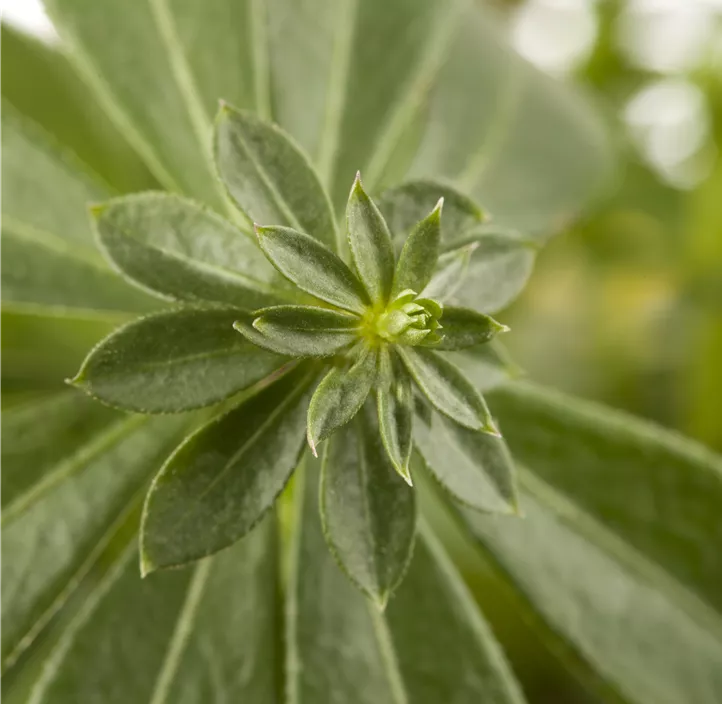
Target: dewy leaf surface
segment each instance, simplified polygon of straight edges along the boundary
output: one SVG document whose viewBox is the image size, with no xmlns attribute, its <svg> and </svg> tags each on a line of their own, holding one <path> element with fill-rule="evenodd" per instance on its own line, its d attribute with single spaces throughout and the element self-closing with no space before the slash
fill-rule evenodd
<svg viewBox="0 0 722 704">
<path fill-rule="evenodd" d="M 73 383 L 91 395 L 110 405 L 141 413 L 175 413 L 213 404 L 249 387 L 282 366 L 286 360 L 259 348 L 244 340 L 232 327 L 239 314 L 236 309 L 189 309 L 166 312 L 140 319 L 120 328 L 94 348 L 84 362 Z"/>
<path fill-rule="evenodd" d="M 265 520 L 251 535 L 224 553 L 198 564 L 194 569 L 166 572 L 141 580 L 137 571 L 137 550 L 128 551 L 89 598 L 85 609 L 76 617 L 49 658 L 31 696 L 32 704 L 58 704 L 100 701 L 105 703 L 150 702 L 154 704 L 205 704 L 210 701 L 246 701 L 262 704 L 275 704 L 282 699 L 274 663 L 281 659 L 276 591 L 278 559 L 274 521 Z"/>
<path fill-rule="evenodd" d="M 484 399 L 465 376 L 451 363 L 443 357 L 427 349 L 403 347 L 399 346 L 398 351 L 406 367 L 419 388 L 434 407 L 462 426 L 479 431 L 497 433 Z"/>
<path fill-rule="evenodd" d="M 117 419 L 112 424 L 85 435 L 77 446 L 45 463 L 32 484 L 22 487 L 22 493 L 15 493 L 13 500 L 3 511 L 3 663 L 9 664 L 29 645 L 49 618 L 58 610 L 91 566 L 113 531 L 113 527 L 126 513 L 130 503 L 151 475 L 187 423 L 186 419 L 163 419 L 125 418 L 115 413 Z M 24 409 L 23 414 L 35 413 L 36 426 L 34 433 L 37 443 L 44 441 L 45 429 L 57 423 L 58 404 L 48 402 Z M 17 467 L 28 466 L 40 459 L 28 436 L 26 451 L 15 455 L 7 469 L 14 474 Z M 64 407 L 63 412 L 69 414 L 72 410 Z"/>
<path fill-rule="evenodd" d="M 344 570 L 355 583 L 381 607 L 385 606 L 389 596 L 401 581 L 411 558 L 416 528 L 416 508 L 414 491 L 397 472 L 389 460 L 380 438 L 374 403 L 370 401 L 353 422 L 330 439 L 323 455 L 320 508 L 326 539 Z"/>
<path fill-rule="evenodd" d="M 119 270 L 139 285 L 162 296 L 189 301 L 208 301 L 234 305 L 248 309 L 256 308 L 270 301 L 293 298 L 286 285 L 265 259 L 252 240 L 227 221 L 194 202 L 170 194 L 146 193 L 112 200 L 93 210 L 95 225 L 103 250 Z"/>
<path fill-rule="evenodd" d="M 490 395 L 512 452 L 519 462 L 520 504 L 526 518 L 493 521 L 463 509 L 460 516 L 522 595 L 529 600 L 543 622 L 562 639 L 577 664 L 626 700 L 640 704 L 686 702 L 701 704 L 716 702 L 722 691 L 722 622 L 720 612 L 718 543 L 722 463 L 718 457 L 694 443 L 642 421 L 529 384 L 516 383 Z"/>
<path fill-rule="evenodd" d="M 214 177 L 210 145 L 212 113 L 206 112 L 195 96 L 196 88 L 186 74 L 183 58 L 178 56 L 175 45 L 174 28 L 168 17 L 166 3 L 155 0 L 111 0 L 101 4 L 91 0 L 47 0 L 45 6 L 76 67 L 104 107 L 159 181 L 168 189 L 201 198 L 218 207 L 223 205 L 220 189 Z"/>
<path fill-rule="evenodd" d="M 346 208 L 346 222 L 348 243 L 355 268 L 371 300 L 375 303 L 385 304 L 390 296 L 394 277 L 395 261 L 394 252 L 390 233 L 383 217 L 375 204 L 364 191 L 359 172 L 353 184 Z"/>
<path fill-rule="evenodd" d="M 350 312 L 363 313 L 368 302 L 368 298 L 361 283 L 348 266 L 331 250 L 310 236 L 287 227 L 257 227 L 256 231 L 261 247 L 266 255 L 282 274 L 304 291 L 320 299 Z"/>
<path fill-rule="evenodd" d="M 290 701 L 300 704 L 334 704 L 342 701 L 357 704 L 437 704 L 441 702 L 476 704 L 481 701 L 496 704 L 522 704 L 523 698 L 497 644 L 454 569 L 435 541 L 422 530 L 407 576 L 382 613 L 348 581 L 325 546 L 318 515 L 318 492 L 319 462 L 309 457 L 296 485 L 294 538 L 287 606 L 287 689 Z M 434 671 L 433 681 L 427 676 Z"/>
<path fill-rule="evenodd" d="M 293 371 L 227 413 L 211 421 L 185 440 L 169 459 L 155 479 L 148 495 L 144 512 L 141 543 L 143 572 L 147 573 L 160 568 L 181 565 L 211 554 L 230 545 L 248 533 L 274 503 L 296 465 L 304 444 L 306 413 L 313 374 L 305 367 Z"/>
<path fill-rule="evenodd" d="M 314 170 L 307 158 L 278 127 L 262 120 L 252 113 L 239 111 L 223 104 L 217 117 L 214 139 L 215 159 L 220 176 L 231 197 L 252 222 L 262 225 L 282 225 L 307 233 L 334 251 L 339 245 L 336 225 L 331 206 Z"/>
<path fill-rule="evenodd" d="M 477 510 L 494 513 L 516 513 L 517 502 L 513 459 L 504 439 L 466 429 L 434 412 L 428 420 L 416 418 L 414 441 L 428 468 L 437 480 L 456 500 Z"/>
<path fill-rule="evenodd" d="M 252 341 L 280 354 L 295 356 L 325 356 L 332 355 L 358 340 L 358 330 L 361 320 L 357 317 L 326 308 L 307 306 L 276 306 L 255 312 L 252 326 L 262 337 L 262 344 L 257 335 L 248 338 Z M 237 328 L 240 332 L 244 332 L 247 326 L 243 325 Z"/>
</svg>

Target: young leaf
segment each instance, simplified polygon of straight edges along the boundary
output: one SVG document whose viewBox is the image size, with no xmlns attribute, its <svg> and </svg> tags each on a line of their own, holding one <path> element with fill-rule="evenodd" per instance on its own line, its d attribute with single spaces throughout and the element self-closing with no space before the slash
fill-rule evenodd
<svg viewBox="0 0 722 704">
<path fill-rule="evenodd" d="M 395 469 L 408 484 L 412 484 L 409 468 L 409 463 L 412 447 L 412 432 L 414 405 L 413 393 L 410 382 L 406 374 L 394 374 L 390 368 L 391 362 L 388 350 L 383 350 L 379 384 L 376 393 L 379 427 L 381 438 L 390 460 Z"/>
<path fill-rule="evenodd" d="M 437 265 L 441 234 L 441 219 L 442 207 L 444 202 L 442 197 L 437 203 L 432 212 L 417 224 L 405 242 L 401 252 L 394 276 L 393 293 L 396 294 L 407 289 L 420 293 L 425 289 L 431 280 Z"/>
<path fill-rule="evenodd" d="M 320 510 L 327 542 L 351 580 L 373 599 L 380 608 L 384 608 L 389 596 L 402 579 L 410 560 L 414 541 L 416 521 L 415 493 L 393 468 L 381 442 L 373 403 L 367 403 L 354 421 L 330 439 L 323 456 L 320 496 Z"/>
<path fill-rule="evenodd" d="M 250 386 L 282 366 L 285 360 L 246 341 L 232 329 L 239 313 L 237 309 L 189 309 L 166 312 L 140 319 L 117 330 L 92 350 L 72 383 L 107 404 L 140 413 L 176 413 L 214 404 Z"/>
<path fill-rule="evenodd" d="M 426 465 L 436 479 L 456 500 L 477 510 L 494 513 L 518 513 L 513 460 L 504 439 L 466 429 L 438 414 L 432 413 L 427 423 L 417 416 L 414 441 Z"/>
<path fill-rule="evenodd" d="M 251 530 L 273 503 L 285 485 L 298 460 L 303 444 L 306 411 L 313 375 L 305 367 L 291 372 L 229 412 L 204 425 L 177 448 L 156 477 L 147 496 L 142 525 L 141 546 L 142 569 L 145 574 L 160 568 L 182 565 L 214 553 L 238 540 Z"/>
<path fill-rule="evenodd" d="M 194 569 L 164 572 L 144 580 L 138 578 L 137 552 L 133 545 L 125 551 L 87 597 L 85 606 L 70 624 L 58 645 L 54 647 L 32 692 L 33 704 L 66 704 L 101 701 L 105 704 L 122 704 L 126 702 L 183 702 L 187 704 L 204 704 L 210 700 L 247 701 L 257 704 L 274 704 L 282 698 L 275 668 L 268 665 L 283 658 L 278 632 L 278 550 L 274 521 L 265 520 L 248 537 L 224 553 L 198 564 Z"/>
<path fill-rule="evenodd" d="M 333 692 L 334 701 L 358 704 L 374 704 L 390 702 L 421 704 L 492 702 L 496 704 L 522 704 L 524 699 L 496 640 L 443 549 L 422 523 L 408 573 L 382 613 L 354 587 L 341 571 L 326 546 L 318 518 L 318 461 L 308 457 L 295 485 L 295 518 L 287 595 L 287 686 L 291 702 L 329 702 L 328 692 Z M 341 646 L 353 642 L 353 648 Z"/>
<path fill-rule="evenodd" d="M 3 508 L 3 668 L 12 664 L 75 591 L 137 499 L 139 492 L 187 424 L 187 418 L 126 418 L 114 413 L 116 421 L 78 439 L 77 444 L 43 463 L 41 473 L 33 464 L 40 459 L 36 450 L 45 441 L 55 439 L 62 448 L 62 438 L 46 434 L 60 423 L 56 414 L 64 412 L 67 423 L 74 410 L 66 404 L 46 402 L 31 405 L 22 411 L 27 420 L 34 414 L 35 427 L 27 426 L 25 452 L 18 448 L 5 470 L 16 475 L 22 467 L 34 472 L 33 480 L 20 487 L 15 481 L 12 502 Z M 97 409 L 100 416 L 111 412 Z"/>
<path fill-rule="evenodd" d="M 346 212 L 347 235 L 351 253 L 356 270 L 372 302 L 385 304 L 389 300 L 393 283 L 395 259 L 390 233 L 383 216 L 364 190 L 358 173 L 349 196 Z"/>
<path fill-rule="evenodd" d="M 366 348 L 361 350 L 353 365 L 349 369 L 337 366 L 330 370 L 321 381 L 314 393 L 308 408 L 307 439 L 313 453 L 317 454 L 316 448 L 319 443 L 353 418 L 362 406 L 374 383 L 376 376 L 377 354 L 376 350 Z"/>
<path fill-rule="evenodd" d="M 460 350 L 489 342 L 494 337 L 498 334 L 508 331 L 508 327 L 499 323 L 490 317 L 467 308 L 459 308 L 445 305 L 441 319 L 443 335 L 441 341 L 434 344 L 434 349 L 438 350 L 453 351 Z"/>
<path fill-rule="evenodd" d="M 114 265 L 132 281 L 144 288 L 168 298 L 190 301 L 210 301 L 251 309 L 280 300 L 293 300 L 294 294 L 269 264 L 250 238 L 243 235 L 238 229 L 203 206 L 171 194 L 147 193 L 112 200 L 92 210 L 96 229 L 103 249 Z"/>
<path fill-rule="evenodd" d="M 251 222 L 283 225 L 308 234 L 332 250 L 337 250 L 338 242 L 335 220 L 328 198 L 307 158 L 281 129 L 251 113 L 235 109 L 223 103 L 217 116 L 214 140 L 217 168 L 231 196 Z"/>
<path fill-rule="evenodd" d="M 260 335 L 262 346 L 273 351 L 295 357 L 310 356 L 330 356 L 358 340 L 358 330 L 361 321 L 358 317 L 325 308 L 306 306 L 277 306 L 256 311 L 253 315 L 252 327 Z M 243 334 L 246 324 L 242 320 L 238 329 Z M 259 335 L 248 338 L 258 345 Z"/>
<path fill-rule="evenodd" d="M 454 365 L 432 351 L 425 349 L 399 346 L 397 349 L 406 367 L 419 388 L 436 409 L 464 427 L 498 436 L 498 431 L 495 426 L 482 396 L 458 369 Z"/>
<path fill-rule="evenodd" d="M 265 227 L 257 226 L 256 231 L 261 248 L 268 258 L 283 275 L 301 289 L 320 299 L 350 312 L 363 313 L 368 303 L 368 299 L 360 282 L 351 270 L 336 254 L 312 237 L 286 227 Z"/>
<path fill-rule="evenodd" d="M 429 180 L 407 182 L 384 191 L 379 198 L 378 205 L 385 217 L 397 246 L 401 247 L 417 224 L 426 217 L 438 204 L 440 197 L 444 202 L 444 211 L 440 226 L 440 241 L 447 247 L 483 222 L 486 217 L 483 211 L 468 197 L 450 185 Z"/>
</svg>

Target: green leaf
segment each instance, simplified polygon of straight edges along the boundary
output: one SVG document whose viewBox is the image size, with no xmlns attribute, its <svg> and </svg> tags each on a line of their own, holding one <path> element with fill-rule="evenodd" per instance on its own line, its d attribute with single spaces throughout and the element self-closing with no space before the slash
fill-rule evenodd
<svg viewBox="0 0 722 704">
<path fill-rule="evenodd" d="M 466 429 L 435 412 L 426 420 L 417 415 L 414 441 L 427 467 L 438 482 L 458 501 L 476 510 L 494 513 L 518 513 L 513 459 L 504 439 Z"/>
<path fill-rule="evenodd" d="M 10 507 L 52 470 L 53 466 L 76 455 L 86 443 L 119 417 L 114 411 L 101 407 L 83 395 L 69 390 L 11 408 L 5 409 L 2 415 L 2 435 L 4 439 L 2 446 L 2 505 L 5 510 Z"/>
<path fill-rule="evenodd" d="M 74 65 L 123 134 L 166 189 L 202 198 L 220 208 L 224 204 L 215 178 L 210 145 L 212 113 L 203 105 L 178 43 L 172 16 L 168 11 L 167 0 L 156 1 L 136 0 L 99 4 L 86 0 L 47 0 L 45 7 L 60 35 Z"/>
<path fill-rule="evenodd" d="M 56 46 L 3 23 L 1 47 L 2 57 L 2 96 L 16 111 L 37 124 L 72 151 L 106 181 L 122 191 L 143 190 L 157 186 L 156 182 L 103 110 L 92 97 L 62 51 Z"/>
<path fill-rule="evenodd" d="M 250 113 L 239 111 L 223 103 L 217 118 L 214 142 L 217 168 L 230 195 L 251 222 L 266 225 L 283 225 L 305 233 L 334 250 L 338 248 L 338 237 L 335 220 L 328 198 L 307 158 L 282 130 Z"/>
<path fill-rule="evenodd" d="M 473 253 L 478 245 L 472 243 L 443 253 L 438 257 L 436 270 L 428 284 L 422 293 L 423 296 L 444 302 L 451 299 L 453 295 L 465 281 Z"/>
<path fill-rule="evenodd" d="M 328 309 L 308 306 L 278 306 L 255 311 L 252 327 L 259 334 L 248 337 L 251 341 L 275 352 L 295 357 L 308 356 L 327 356 L 332 355 L 358 340 L 359 335 L 358 330 L 361 322 L 358 317 Z M 247 327 L 247 323 L 242 321 L 237 328 L 242 334 Z"/>
<path fill-rule="evenodd" d="M 513 361 L 507 351 L 497 338 L 488 343 L 454 352 L 444 352 L 444 358 L 462 371 L 462 372 L 477 390 L 483 393 L 500 385 L 511 379 L 517 378 L 522 375 L 522 371 Z"/>
<path fill-rule="evenodd" d="M 259 349 L 236 334 L 232 327 L 239 313 L 234 309 L 184 310 L 166 312 L 140 319 L 117 330 L 91 351 L 72 383 L 107 404 L 142 413 L 175 413 L 214 404 L 250 386 L 282 366 L 284 359 Z"/>
<path fill-rule="evenodd" d="M 346 220 L 348 241 L 355 268 L 372 302 L 383 304 L 388 303 L 394 279 L 395 259 L 390 233 L 383 217 L 376 206 L 363 189 L 359 172 L 357 174 L 350 193 L 346 210 Z"/>
<path fill-rule="evenodd" d="M 287 607 L 287 684 L 289 700 L 305 704 L 405 702 L 416 704 L 491 702 L 498 704 L 522 704 L 523 698 L 491 632 L 442 548 L 423 525 L 407 575 L 382 613 L 350 583 L 327 551 L 318 516 L 318 493 L 319 461 L 308 458 L 295 486 L 295 515 Z"/>
<path fill-rule="evenodd" d="M 367 297 L 361 283 L 345 263 L 332 251 L 310 236 L 286 227 L 257 227 L 256 231 L 261 248 L 268 258 L 281 273 L 302 290 L 320 299 L 350 312 L 363 313 L 368 303 Z"/>
<path fill-rule="evenodd" d="M 135 702 L 202 704 L 211 700 L 248 701 L 260 704 L 276 704 L 281 696 L 275 668 L 268 665 L 282 657 L 277 637 L 278 556 L 273 521 L 264 521 L 252 534 L 231 549 L 189 570 L 160 573 L 142 581 L 137 574 L 137 550 L 127 550 L 89 597 L 84 609 L 78 614 L 46 662 L 31 699 L 34 704 L 59 704 L 101 701 L 108 704 Z"/>
<path fill-rule="evenodd" d="M 718 560 L 709 558 L 711 545 L 719 535 L 719 506 L 722 501 L 722 459 L 700 446 L 641 420 L 526 383 L 517 383 L 498 390 L 491 397 L 519 469 L 520 501 L 526 519 L 497 522 L 462 510 L 462 518 L 513 585 L 531 603 L 541 621 L 565 642 L 563 646 L 583 672 L 634 703 L 687 701 L 693 704 L 713 704 L 722 693 L 722 599 L 718 588 L 722 569 Z"/>
<path fill-rule="evenodd" d="M 441 341 L 434 344 L 434 348 L 438 350 L 452 351 L 459 350 L 483 344 L 488 342 L 499 333 L 507 332 L 510 328 L 499 323 L 490 317 L 470 309 L 447 306 L 443 310 L 441 319 L 443 335 Z"/>
<path fill-rule="evenodd" d="M 381 439 L 394 468 L 410 486 L 412 482 L 409 469 L 412 445 L 412 432 L 414 405 L 413 392 L 407 375 L 395 373 L 391 367 L 392 362 L 388 349 L 383 348 L 381 360 L 380 382 L 377 387 L 376 398 Z"/>
<path fill-rule="evenodd" d="M 3 510 L 3 667 L 13 663 L 21 652 L 29 646 L 77 587 L 83 576 L 87 574 L 137 498 L 138 492 L 186 424 L 186 419 L 147 419 L 140 417 L 124 418 L 116 414 L 112 423 L 96 423 L 94 433 L 83 407 L 59 401 L 38 403 L 16 411 L 25 417 L 10 419 L 11 434 L 9 440 L 18 439 L 18 431 L 24 434 L 24 444 L 12 450 L 6 470 L 10 473 L 11 501 Z M 75 444 L 62 439 L 60 433 L 63 423 L 70 431 L 74 412 L 77 437 Z M 51 457 L 41 455 L 37 447 L 53 439 L 59 451 Z M 32 475 L 21 482 L 17 481 L 23 468 Z M 110 412 L 96 407 L 95 411 L 101 418 Z"/>
<path fill-rule="evenodd" d="M 441 197 L 429 215 L 420 220 L 404 243 L 395 272 L 393 292 L 396 294 L 407 289 L 420 293 L 426 289 L 434 274 L 438 262 L 441 233 L 441 215 L 444 201 Z"/>
<path fill-rule="evenodd" d="M 330 548 L 351 580 L 383 610 L 391 593 L 400 583 L 411 559 L 416 527 L 415 494 L 404 479 L 393 469 L 381 440 L 373 403 L 367 403 L 355 421 L 331 438 L 323 456 L 320 496 L 320 507 L 325 536 Z"/>
<path fill-rule="evenodd" d="M 416 225 L 422 220 L 438 205 L 439 199 L 443 199 L 443 216 L 440 220 L 439 226 L 440 232 L 439 239 L 447 248 L 452 243 L 461 239 L 470 231 L 478 227 L 485 219 L 485 214 L 471 199 L 450 185 L 427 180 L 407 182 L 384 191 L 378 199 L 379 208 L 384 215 L 397 245 L 401 247 Z"/>
<path fill-rule="evenodd" d="M 274 300 L 293 298 L 293 294 L 268 263 L 250 238 L 245 236 L 234 226 L 202 206 L 170 194 L 147 193 L 115 199 L 93 209 L 96 230 L 106 255 L 129 279 L 142 287 L 168 298 L 191 301 L 211 301 L 252 309 Z"/>
<path fill-rule="evenodd" d="M 504 308 L 516 298 L 525 286 L 532 271 L 538 246 L 513 233 L 500 231 L 489 225 L 470 235 L 465 246 L 471 248 L 471 254 L 465 276 L 459 285 L 446 300 L 455 305 L 467 306 L 486 313 L 494 313 Z"/>
<path fill-rule="evenodd" d="M 307 428 L 307 439 L 314 456 L 318 444 L 352 419 L 360 409 L 370 392 L 376 377 L 377 353 L 375 349 L 363 348 L 350 368 L 346 366 L 335 366 L 323 378 L 314 392 L 308 409 Z"/>
<path fill-rule="evenodd" d="M 424 395 L 436 409 L 464 427 L 494 435 L 498 433 L 485 402 L 481 395 L 463 374 L 454 365 L 432 351 L 420 348 L 413 348 L 398 346 L 397 350 L 408 371 Z"/>
<path fill-rule="evenodd" d="M 142 525 L 141 550 L 142 570 L 145 575 L 159 568 L 182 565 L 213 553 L 230 545 L 248 533 L 268 510 L 285 485 L 297 462 L 304 444 L 305 417 L 313 375 L 305 367 L 289 373 L 229 412 L 204 425 L 177 448 L 156 477 L 147 496 Z"/>
</svg>

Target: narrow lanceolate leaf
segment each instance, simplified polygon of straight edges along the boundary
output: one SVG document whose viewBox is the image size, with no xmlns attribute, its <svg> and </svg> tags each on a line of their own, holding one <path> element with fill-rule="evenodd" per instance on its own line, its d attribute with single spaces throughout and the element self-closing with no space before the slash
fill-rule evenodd
<svg viewBox="0 0 722 704">
<path fill-rule="evenodd" d="M 297 461 L 304 444 L 305 417 L 313 374 L 303 367 L 288 374 L 228 413 L 208 423 L 187 439 L 168 460 L 155 479 L 147 497 L 142 526 L 141 549 L 142 570 L 146 574 L 159 568 L 181 565 L 211 554 L 231 544 L 246 534 L 271 506 L 285 485 Z"/>
<path fill-rule="evenodd" d="M 251 222 L 287 226 L 306 233 L 335 251 L 338 246 L 335 220 L 328 197 L 322 187 L 308 159 L 283 131 L 275 125 L 265 122 L 252 113 L 237 110 L 223 103 L 217 116 L 214 143 L 216 164 L 220 175 L 229 193 Z"/>
<path fill-rule="evenodd" d="M 92 210 L 96 229 L 101 245 L 110 261 L 129 279 L 143 288 L 167 298 L 190 301 L 207 301 L 233 305 L 248 309 L 257 308 L 269 302 L 293 299 L 294 294 L 288 290 L 288 285 L 267 262 L 251 238 L 208 209 L 193 202 L 171 194 L 146 193 L 112 200 Z"/>
<path fill-rule="evenodd" d="M 461 238 L 484 221 L 486 214 L 468 197 L 448 184 L 437 183 L 433 181 L 411 181 L 389 189 L 383 192 L 378 201 L 379 208 L 384 215 L 396 244 L 400 247 L 416 226 L 437 205 L 440 198 L 444 200 L 444 212 L 440 227 L 440 239 L 444 246 Z"/>
<path fill-rule="evenodd" d="M 346 211 L 347 236 L 355 268 L 371 300 L 376 303 L 386 303 L 390 296 L 393 283 L 395 260 L 391 236 L 385 221 L 377 207 L 364 191 L 359 174 L 357 174 L 349 198 Z"/>
<path fill-rule="evenodd" d="M 259 333 L 264 347 L 279 353 L 296 357 L 309 356 L 326 356 L 334 354 L 358 340 L 358 330 L 361 321 L 358 317 L 325 308 L 306 306 L 278 306 L 257 311 L 253 315 L 252 327 Z M 244 325 L 240 325 L 237 329 L 243 334 Z M 252 341 L 258 343 L 258 336 L 253 336 Z"/>
<path fill-rule="evenodd" d="M 295 520 L 288 595 L 286 640 L 288 651 L 287 686 L 290 700 L 302 704 L 332 704 L 339 701 L 360 704 L 396 703 L 436 704 L 440 702 L 522 704 L 523 698 L 499 646 L 443 549 L 423 525 L 406 576 L 382 613 L 349 582 L 326 547 L 318 516 L 318 461 L 309 457 L 296 485 Z"/>
<path fill-rule="evenodd" d="M 128 549 L 88 596 L 85 606 L 72 621 L 47 660 L 30 699 L 33 704 L 65 704 L 100 701 L 109 704 L 132 702 L 203 704 L 210 701 L 247 701 L 259 704 L 275 704 L 282 698 L 276 670 L 268 664 L 282 660 L 277 632 L 278 553 L 275 526 L 267 519 L 249 536 L 229 550 L 190 569 L 157 574 L 144 581 L 138 578 L 136 549 Z"/>
<path fill-rule="evenodd" d="M 84 399 L 78 392 L 70 391 L 55 399 L 4 412 L 3 425 L 9 434 L 7 441 L 16 442 L 15 449 L 4 449 L 3 488 L 8 488 L 10 501 L 3 508 L 3 588 L 2 596 L 3 667 L 10 665 L 35 639 L 52 617 L 75 591 L 137 499 L 139 492 L 188 423 L 183 418 L 128 418 L 94 405 L 99 418 L 111 414 L 112 422 L 92 425 L 83 403 L 68 403 L 69 398 Z M 48 442 L 59 450 L 52 457 L 37 450 Z M 30 481 L 18 481 L 23 469 L 30 476 Z M 64 436 L 63 427 L 71 434 Z M 75 432 L 75 442 L 69 442 Z"/>
<path fill-rule="evenodd" d="M 88 356 L 72 383 L 107 404 L 142 413 L 171 413 L 185 411 L 213 404 L 247 388 L 283 365 L 286 360 L 259 348 L 245 340 L 234 331 L 233 324 L 239 315 L 237 309 L 182 309 L 146 317 L 122 327 L 100 343 Z"/>
<path fill-rule="evenodd" d="M 498 334 L 509 331 L 508 327 L 499 323 L 489 316 L 477 312 L 471 309 L 449 306 L 445 306 L 441 320 L 443 333 L 441 341 L 434 344 L 434 349 L 450 351 L 460 350 L 488 342 Z"/>
<path fill-rule="evenodd" d="M 316 456 L 318 444 L 352 419 L 362 406 L 370 392 L 376 377 L 377 353 L 376 349 L 362 349 L 359 356 L 351 367 L 337 366 L 327 373 L 315 390 L 308 409 L 307 438 L 312 451 Z"/>
<path fill-rule="evenodd" d="M 477 510 L 495 513 L 517 513 L 517 499 L 513 460 L 504 439 L 464 428 L 439 414 L 432 413 L 427 420 L 417 416 L 413 442 L 421 454 L 426 465 L 436 479 L 456 500 Z"/>
<path fill-rule="evenodd" d="M 383 609 L 389 596 L 402 579 L 411 558 L 416 526 L 415 492 L 393 468 L 381 440 L 373 402 L 369 402 L 354 421 L 330 440 L 324 452 L 320 494 L 322 522 L 329 546 L 350 578 Z"/>
<path fill-rule="evenodd" d="M 298 287 L 316 297 L 350 312 L 363 313 L 368 303 L 368 298 L 359 280 L 344 262 L 332 251 L 312 237 L 287 227 L 264 227 L 257 226 L 256 231 L 261 248 L 268 258 L 281 273 Z"/>
<path fill-rule="evenodd" d="M 523 371 L 513 360 L 506 349 L 497 338 L 490 342 L 454 352 L 445 352 L 444 357 L 459 369 L 479 392 L 484 393 L 512 379 L 518 378 L 523 375 Z"/>
<path fill-rule="evenodd" d="M 473 512 L 459 510 L 460 517 L 513 585 L 536 612 L 538 624 L 548 626 L 583 674 L 636 704 L 683 701 L 692 704 L 714 704 L 722 694 L 722 596 L 719 589 L 722 571 L 715 547 L 720 541 L 719 507 L 722 502 L 722 459 L 703 447 L 644 421 L 526 383 L 516 383 L 495 391 L 491 399 L 517 463 L 524 520 L 493 521 Z"/>
<path fill-rule="evenodd" d="M 407 369 L 420 389 L 429 401 L 436 409 L 464 427 L 495 435 L 499 435 L 482 396 L 457 367 L 432 351 L 420 348 L 413 348 L 398 346 L 398 351 Z"/>
<path fill-rule="evenodd" d="M 403 246 L 395 272 L 393 292 L 398 293 L 407 289 L 420 293 L 424 290 L 431 280 L 437 265 L 441 235 L 441 218 L 442 208 L 444 201 L 441 197 L 431 213 L 418 223 L 409 236 Z"/>
<path fill-rule="evenodd" d="M 412 484 L 409 469 L 412 445 L 412 432 L 414 405 L 413 393 L 409 378 L 406 374 L 392 374 L 388 377 L 380 379 L 376 395 L 379 429 L 384 446 L 394 468 L 407 483 Z"/>
</svg>

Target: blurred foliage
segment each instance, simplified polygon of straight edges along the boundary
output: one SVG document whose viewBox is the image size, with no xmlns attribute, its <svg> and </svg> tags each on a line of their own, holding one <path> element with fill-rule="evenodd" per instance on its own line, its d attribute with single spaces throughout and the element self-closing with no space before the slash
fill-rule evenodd
<svg viewBox="0 0 722 704">
<path fill-rule="evenodd" d="M 669 185 L 645 163 L 627 136 L 621 110 L 635 92 L 660 76 L 631 65 L 616 44 L 618 20 L 627 3 L 617 0 L 602 0 L 596 4 L 598 31 L 595 48 L 571 78 L 592 94 L 609 117 L 611 131 L 618 137 L 624 163 L 615 188 L 588 216 L 554 239 L 541 255 L 529 288 L 504 319 L 515 331 L 507 338 L 517 359 L 533 378 L 628 410 L 677 429 L 718 449 L 722 448 L 722 198 L 722 160 L 719 155 L 722 138 L 722 74 L 718 59 L 710 49 L 705 60 L 684 77 L 703 91 L 708 106 L 712 137 L 717 149 L 712 168 L 694 188 L 684 191 Z"/>
</svg>

